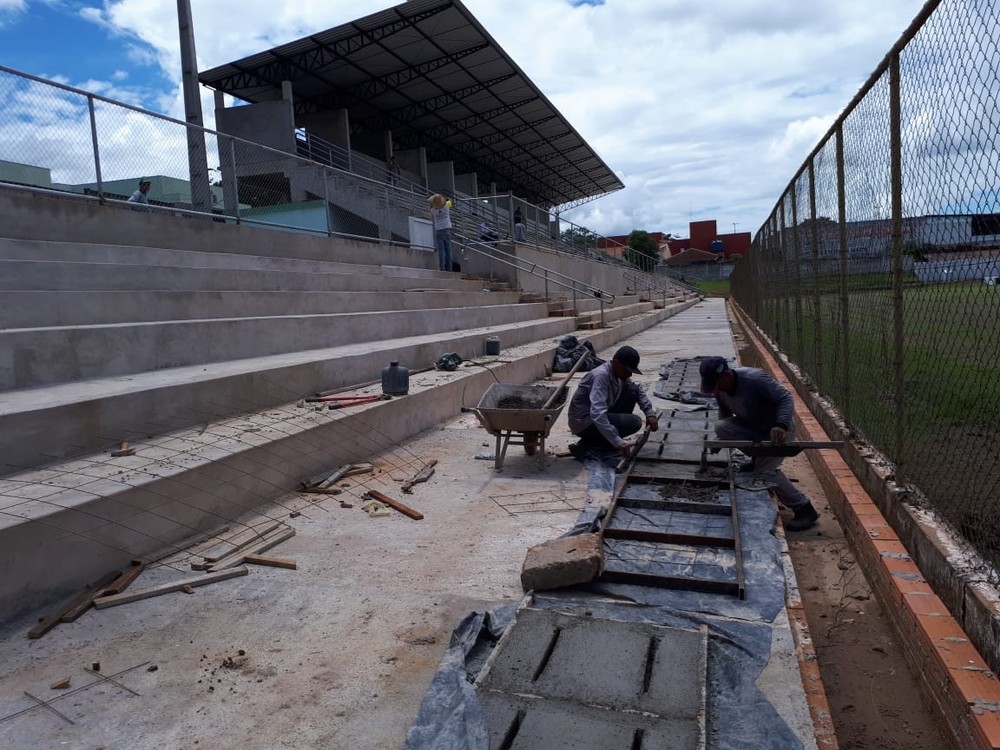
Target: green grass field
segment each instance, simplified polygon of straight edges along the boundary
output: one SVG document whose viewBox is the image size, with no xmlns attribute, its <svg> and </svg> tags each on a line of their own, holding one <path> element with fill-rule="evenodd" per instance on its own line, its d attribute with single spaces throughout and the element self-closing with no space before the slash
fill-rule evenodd
<svg viewBox="0 0 1000 750">
<path fill-rule="evenodd" d="M 910 285 L 903 288 L 903 328 L 902 391 L 896 393 L 897 371 L 892 290 L 870 279 L 853 281 L 848 296 L 846 327 L 839 294 L 826 291 L 819 296 L 818 316 L 811 292 L 801 300 L 801 319 L 794 299 L 769 306 L 764 318 L 773 318 L 766 331 L 775 336 L 779 313 L 792 322 L 781 328 L 778 344 L 810 376 L 820 392 L 831 398 L 858 433 L 895 461 L 903 458 L 903 473 L 990 558 L 1000 563 L 1000 516 L 996 499 L 1000 490 L 1000 453 L 994 441 L 1000 419 L 1000 288 L 977 283 Z M 901 415 L 902 446 L 897 445 L 897 415 Z"/>
</svg>

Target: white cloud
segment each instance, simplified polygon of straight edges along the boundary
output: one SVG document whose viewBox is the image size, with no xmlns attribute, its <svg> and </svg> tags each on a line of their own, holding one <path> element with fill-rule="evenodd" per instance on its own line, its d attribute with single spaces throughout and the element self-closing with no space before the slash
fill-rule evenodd
<svg viewBox="0 0 1000 750">
<path fill-rule="evenodd" d="M 923 0 L 843 0 L 837 3 L 804 4 L 799 0 L 704 0 L 698 4 L 679 0 L 607 0 L 604 4 L 573 7 L 567 0 L 464 0 L 472 13 L 626 184 L 626 189 L 567 213 L 567 217 L 605 233 L 624 234 L 634 228 L 686 234 L 688 220 L 717 219 L 721 228 L 756 231 L 803 159 L 919 11 Z M 392 6 L 384 0 L 357 0 L 351 4 L 303 0 L 290 4 L 269 0 L 218 0 L 192 3 L 200 70 L 207 69 Z M 175 86 L 158 99 L 164 113 L 183 117 L 175 3 L 144 0 L 108 0 L 102 9 L 90 11 L 103 24 L 130 40 L 132 56 L 144 50 Z M 210 93 L 202 95 L 207 120 L 214 105 Z"/>
<path fill-rule="evenodd" d="M 26 0 L 0 0 L 0 29 L 9 22 L 13 20 L 27 9 Z"/>
</svg>

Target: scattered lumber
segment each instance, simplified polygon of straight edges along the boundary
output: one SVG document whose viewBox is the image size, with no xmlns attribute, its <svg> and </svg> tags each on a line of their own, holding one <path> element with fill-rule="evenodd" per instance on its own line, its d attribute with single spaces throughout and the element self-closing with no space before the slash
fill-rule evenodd
<svg viewBox="0 0 1000 750">
<path fill-rule="evenodd" d="M 142 573 L 145 568 L 145 564 L 138 560 L 133 560 L 130 568 L 125 571 L 105 589 L 101 592 L 100 596 L 108 596 L 121 593 Z M 68 622 L 71 620 L 66 620 L 64 615 L 64 622 Z"/>
<path fill-rule="evenodd" d="M 249 554 L 244 557 L 246 564 L 292 569 L 297 569 L 297 561 L 289 559 L 265 556 L 257 554 Z"/>
<path fill-rule="evenodd" d="M 212 564 L 207 570 L 218 571 L 244 564 L 246 555 L 259 554 L 270 549 L 285 540 L 295 535 L 295 529 L 287 526 L 275 530 L 257 542 L 243 549 L 236 551 Z"/>
<path fill-rule="evenodd" d="M 434 473 L 437 460 L 431 460 L 425 464 L 417 474 L 411 479 L 404 481 L 401 487 L 402 492 L 410 494 L 414 485 L 420 483 L 428 481 Z"/>
<path fill-rule="evenodd" d="M 422 520 L 424 517 L 422 513 L 411 508 L 403 503 L 375 490 L 368 490 L 365 494 L 369 497 L 393 508 L 414 520 Z"/>
<path fill-rule="evenodd" d="M 220 540 L 213 546 L 203 551 L 200 555 L 204 561 L 192 563 L 191 567 L 195 570 L 206 570 L 214 563 L 264 538 L 282 525 L 278 520 L 243 529 L 230 536 Z"/>
<path fill-rule="evenodd" d="M 143 589 L 139 589 L 105 597 L 94 598 L 94 606 L 99 609 L 106 608 L 183 590 L 187 587 L 192 588 L 235 577 L 247 575 L 248 570 L 245 566 L 225 570 L 212 572 L 197 576 Z"/>
<path fill-rule="evenodd" d="M 120 576 L 121 571 L 116 570 L 107 574 L 64 608 L 53 614 L 40 619 L 39 623 L 28 632 L 28 638 L 36 639 L 41 637 L 62 621 L 64 616 L 73 618 L 64 621 L 70 622 L 78 617 L 91 606 L 101 591 Z"/>
</svg>

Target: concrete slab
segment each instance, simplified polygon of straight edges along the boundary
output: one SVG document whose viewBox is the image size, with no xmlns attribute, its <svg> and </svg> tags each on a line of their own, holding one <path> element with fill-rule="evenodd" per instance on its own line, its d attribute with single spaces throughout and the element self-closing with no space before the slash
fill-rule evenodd
<svg viewBox="0 0 1000 750">
<path fill-rule="evenodd" d="M 0 724 L 0 747 L 101 746 L 149 750 L 170 747 L 240 747 L 250 750 L 311 747 L 400 748 L 457 622 L 470 611 L 521 598 L 519 575 L 526 548 L 564 533 L 577 518 L 579 497 L 588 508 L 608 495 L 604 486 L 592 484 L 588 468 L 571 458 L 552 459 L 543 472 L 535 458 L 512 452 L 500 474 L 473 456 L 493 444 L 473 416 L 456 414 L 413 439 L 392 441 L 379 448 L 377 431 L 353 439 L 352 447 L 379 465 L 378 475 L 351 479 L 338 498 L 284 494 L 256 507 L 295 526 L 298 534 L 274 550 L 274 555 L 297 559 L 298 571 L 254 568 L 248 576 L 197 589 L 193 596 L 180 593 L 88 613 L 74 623 L 60 625 L 42 639 L 28 642 L 24 634 L 46 610 L 35 610 L 0 628 L 0 717 L 30 709 Z M 766 699 L 754 711 L 773 711 L 795 728 L 803 748 L 814 748 L 794 660 L 773 657 L 761 688 Z M 419 523 L 398 514 L 373 519 L 359 509 L 366 485 L 391 494 L 427 459 L 439 460 L 433 479 L 418 485 L 405 501 L 426 515 Z M 95 679 L 83 670 L 96 660 L 109 676 L 128 669 L 119 679 L 139 696 L 106 684 L 88 688 L 54 705 L 75 721 L 74 726 L 32 705 L 24 689 L 50 700 L 58 694 L 47 687 L 57 679 L 71 675 L 74 689 Z M 601 356 L 609 356 L 623 339 L 635 344 L 639 328 L 627 322 L 618 330 L 598 332 L 594 342 Z M 679 355 L 689 334 L 668 323 L 658 326 L 666 344 L 645 338 L 648 349 L 663 348 L 665 360 Z M 186 576 L 192 556 L 183 552 L 163 561 L 160 576 Z M 556 452 L 572 440 L 561 418 L 553 429 L 549 447 Z M 772 623 L 722 622 L 728 628 L 755 626 L 768 631 L 784 628 L 779 617 Z M 675 615 L 660 609 L 623 605 L 664 621 Z M 235 503 L 248 501 L 247 489 L 225 484 Z M 787 657 L 791 644 L 769 635 L 777 656 Z M 746 728 L 721 726 L 713 738 L 733 736 Z M 335 442 L 316 443 L 317 452 L 348 441 L 346 436 Z M 625 734 L 625 742 L 607 745 L 632 747 L 636 736 Z M 237 439 L 258 434 L 232 428 Z M 655 371 L 657 357 L 640 349 Z M 251 464 L 240 468 L 243 473 L 265 470 Z M 352 500 L 354 508 L 340 507 L 340 497 Z M 726 648 L 728 630 L 715 645 Z"/>
</svg>

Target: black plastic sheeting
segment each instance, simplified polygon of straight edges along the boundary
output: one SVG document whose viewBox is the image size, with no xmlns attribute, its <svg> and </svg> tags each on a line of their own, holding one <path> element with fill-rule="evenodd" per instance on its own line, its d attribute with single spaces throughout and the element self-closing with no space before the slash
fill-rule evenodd
<svg viewBox="0 0 1000 750">
<path fill-rule="evenodd" d="M 596 617 L 686 628 L 709 626 L 707 746 L 711 750 L 798 750 L 803 744 L 755 684 L 771 657 L 772 622 L 784 608 L 785 584 L 780 542 L 772 534 L 776 513 L 775 505 L 766 492 L 737 491 L 737 505 L 743 549 L 746 600 L 740 600 L 732 596 L 629 585 L 596 583 L 535 595 L 531 606 L 583 613 Z M 483 613 L 470 613 L 454 631 L 449 649 L 431 683 L 416 720 L 408 734 L 403 750 L 489 750 L 489 736 L 485 717 L 472 684 L 491 649 L 514 616 L 518 603 L 510 603 Z M 596 461 L 588 463 L 593 487 L 614 487 L 614 470 Z M 571 534 L 595 530 L 600 511 L 592 509 L 581 514 Z"/>
</svg>

